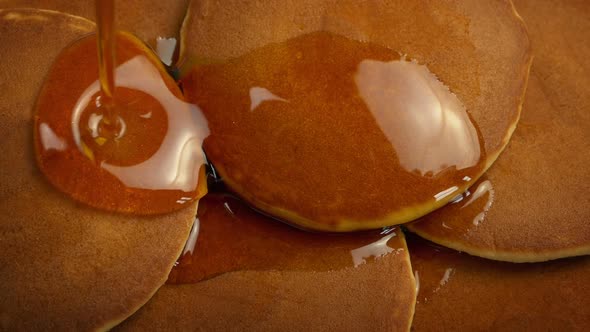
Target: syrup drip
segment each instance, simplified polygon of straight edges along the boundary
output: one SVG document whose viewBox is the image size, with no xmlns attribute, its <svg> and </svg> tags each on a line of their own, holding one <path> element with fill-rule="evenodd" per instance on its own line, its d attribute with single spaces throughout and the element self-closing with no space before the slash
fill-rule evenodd
<svg viewBox="0 0 590 332">
<path fill-rule="evenodd" d="M 76 141 L 78 145 L 82 144 L 83 151 L 89 158 L 94 160 L 95 158 L 104 159 L 113 155 L 104 153 L 109 149 L 103 148 L 104 143 L 110 143 L 123 137 L 126 132 L 126 124 L 124 119 L 121 115 L 125 112 L 125 105 L 120 98 L 115 99 L 115 90 L 116 92 L 115 80 L 116 54 L 115 41 L 114 0 L 95 0 L 97 23 L 97 42 L 98 70 L 100 89 L 100 94 L 94 98 L 96 110 L 92 114 L 89 124 L 92 134 L 92 138 L 97 142 L 99 146 L 93 148 L 84 142 Z"/>
<path fill-rule="evenodd" d="M 278 270 L 295 271 L 300 270 L 327 271 L 358 267 L 385 256 L 399 253 L 404 248 L 400 238 L 400 230 L 396 228 L 389 228 L 378 231 L 348 234 L 312 233 L 299 230 L 260 214 L 250 208 L 240 200 L 227 194 L 213 193 L 204 197 L 199 203 L 198 217 L 182 254 L 169 276 L 168 282 L 173 284 L 198 282 L 228 272 L 242 270 Z"/>
<path fill-rule="evenodd" d="M 36 140 L 38 163 L 50 182 L 79 201 L 104 209 L 141 214 L 169 212 L 205 195 L 205 157 L 200 148 L 209 131 L 206 121 L 197 106 L 186 103 L 180 91 L 151 52 L 127 34 L 114 34 L 112 1 L 97 2 L 99 21 L 98 38 L 90 36 L 75 43 L 61 54 L 51 71 L 37 103 Z M 181 257 L 169 276 L 169 283 L 197 282 L 223 273 L 240 270 L 303 270 L 324 271 L 357 267 L 384 256 L 400 252 L 404 246 L 393 227 L 377 232 L 336 235 L 303 232 L 256 213 L 239 200 L 227 195 L 217 194 L 203 198 L 195 225 Z M 404 59 L 392 59 L 388 51 L 374 58 L 363 56 L 360 61 L 353 61 L 354 74 L 352 78 L 358 95 L 389 146 L 393 146 L 400 168 L 406 172 L 432 178 L 451 167 L 458 171 L 476 166 L 482 157 L 477 132 L 459 101 L 422 66 Z M 298 93 L 262 79 L 258 84 L 248 84 L 245 110 L 254 114 L 266 112 L 269 104 L 290 107 L 312 108 L 319 104 L 330 104 L 321 99 L 299 99 Z M 429 194 L 438 201 L 455 192 L 457 186 Z M 243 101 L 229 98 L 230 105 L 242 107 Z M 340 71 L 340 64 L 332 63 L 329 72 Z M 426 113 L 407 112 L 415 108 L 425 109 Z M 311 40 L 311 46 L 318 46 L 318 40 Z M 433 121 L 422 122 L 423 116 Z M 426 97 L 421 90 L 431 92 Z M 339 88 L 337 79 L 334 88 Z"/>
<path fill-rule="evenodd" d="M 444 289 L 453 279 L 457 271 L 457 267 L 461 265 L 463 259 L 463 254 L 447 248 L 439 246 L 410 233 L 407 233 L 408 250 L 410 251 L 412 264 L 417 286 L 417 303 L 426 303 Z"/>
<path fill-rule="evenodd" d="M 98 57 L 99 69 L 99 79 L 101 90 L 101 95 L 104 107 L 108 109 L 112 107 L 114 103 L 115 79 L 115 43 L 114 0 L 96 0 L 97 32 Z M 113 117 L 118 114 L 109 114 Z"/>
</svg>

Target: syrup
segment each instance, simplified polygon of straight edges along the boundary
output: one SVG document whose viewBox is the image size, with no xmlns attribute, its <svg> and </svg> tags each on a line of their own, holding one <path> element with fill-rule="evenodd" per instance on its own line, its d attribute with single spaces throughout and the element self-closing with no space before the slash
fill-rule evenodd
<svg viewBox="0 0 590 332">
<path fill-rule="evenodd" d="M 493 207 L 495 192 L 492 182 L 484 175 L 474 183 L 474 185 L 463 193 L 455 196 L 447 206 L 443 209 L 435 211 L 428 215 L 409 224 L 409 228 L 413 231 L 422 232 L 429 235 L 442 238 L 459 235 L 468 239 L 474 230 L 481 226 L 485 221 L 486 215 Z"/>
<path fill-rule="evenodd" d="M 456 251 L 435 244 L 421 238 L 411 233 L 406 233 L 407 242 L 411 257 L 417 288 L 417 303 L 427 303 L 453 281 L 464 255 Z"/>
<path fill-rule="evenodd" d="M 39 96 L 36 107 L 35 128 L 37 159 L 39 167 L 52 184 L 78 201 L 102 209 L 137 214 L 165 213 L 187 206 L 187 202 L 197 200 L 206 193 L 205 168 L 206 159 L 201 149 L 202 142 L 209 133 L 206 120 L 196 106 L 186 103 L 180 90 L 151 51 L 133 36 L 125 33 L 114 33 L 112 1 L 97 1 L 98 33 L 79 40 L 61 53 L 51 69 Z"/>
<path fill-rule="evenodd" d="M 95 0 L 96 7 L 97 27 L 97 41 L 99 72 L 99 79 L 101 90 L 101 94 L 103 105 L 107 110 L 112 108 L 115 103 L 113 94 L 115 90 L 115 47 L 114 0 Z M 104 117 L 110 120 L 115 120 L 107 118 L 117 116 L 117 113 Z"/>
<path fill-rule="evenodd" d="M 387 255 L 399 253 L 405 247 L 398 228 L 388 228 L 378 231 L 345 234 L 313 233 L 297 229 L 254 211 L 242 201 L 228 194 L 217 192 L 205 196 L 199 203 L 198 217 L 182 254 L 169 275 L 168 283 L 174 284 L 198 282 L 228 272 L 242 270 L 269 270 L 292 271 L 298 270 L 329 271 L 357 267 Z"/>
<path fill-rule="evenodd" d="M 230 187 L 246 200 L 261 210 L 305 228 L 329 231 L 347 231 L 375 228 L 407 222 L 443 205 L 470 185 L 483 171 L 486 161 L 483 138 L 460 100 L 423 65 L 416 63 L 383 46 L 353 40 L 327 32 L 314 32 L 255 50 L 243 56 L 220 63 L 199 66 L 182 79 L 185 94 L 190 101 L 199 105 L 209 120 L 211 135 L 203 147 Z"/>
<path fill-rule="evenodd" d="M 200 148 L 209 133 L 207 122 L 198 107 L 185 102 L 181 92 L 152 53 L 131 35 L 114 32 L 112 1 L 97 2 L 98 34 L 81 39 L 64 51 L 56 61 L 39 96 L 35 121 L 38 164 L 50 182 L 79 201 L 103 209 L 140 214 L 164 213 L 181 207 L 205 194 L 205 157 Z M 433 201 L 441 201 L 464 185 L 450 186 L 479 170 L 483 153 L 476 128 L 460 102 L 422 66 L 404 59 L 386 49 L 323 33 L 316 33 L 264 49 L 254 55 L 255 73 L 249 72 L 251 58 L 238 59 L 228 64 L 198 68 L 186 85 L 200 84 L 195 100 L 218 122 L 214 110 L 246 110 L 251 113 L 308 114 L 310 110 L 328 108 L 326 114 L 311 113 L 306 123 L 325 123 L 336 108 L 347 116 L 361 109 L 358 128 L 347 128 L 337 115 L 333 118 L 347 129 L 346 135 L 358 140 L 364 135 L 376 138 L 377 152 L 387 151 L 384 157 L 405 185 L 423 185 Z M 403 250 L 403 243 L 394 227 L 374 232 L 339 235 L 302 232 L 255 212 L 241 201 L 226 194 L 217 193 L 203 199 L 193 230 L 184 251 L 169 277 L 169 283 L 195 282 L 236 270 L 302 270 L 325 271 L 357 267 L 374 259 Z M 277 75 L 274 61 L 268 66 L 259 58 L 268 54 L 276 60 L 277 51 L 296 63 L 286 63 L 286 75 Z M 327 168 L 342 161 L 335 149 L 332 154 L 321 157 L 317 166 Z M 222 124 L 236 124 L 221 111 Z M 275 80 L 282 76 L 292 78 L 295 84 Z M 318 132 L 301 130 L 312 140 Z M 403 108 L 424 110 L 414 115 Z M 291 147 L 309 148 L 287 140 Z M 282 160 L 278 152 L 269 161 Z M 415 182 L 424 178 L 437 184 Z M 234 71 L 238 71 L 238 80 L 233 80 Z M 373 172 L 383 174 L 379 168 L 373 168 Z M 426 97 L 420 90 L 431 91 Z"/>
</svg>

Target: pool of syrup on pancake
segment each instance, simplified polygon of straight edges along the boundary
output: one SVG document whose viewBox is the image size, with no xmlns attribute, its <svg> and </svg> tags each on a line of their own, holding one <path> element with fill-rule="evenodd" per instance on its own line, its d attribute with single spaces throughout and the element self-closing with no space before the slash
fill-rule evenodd
<svg viewBox="0 0 590 332">
<path fill-rule="evenodd" d="M 71 45 L 56 61 L 39 96 L 35 121 L 35 142 L 39 167 L 53 185 L 73 198 L 91 206 L 112 211 L 136 214 L 164 213 L 186 206 L 188 202 L 199 199 L 206 193 L 205 156 L 201 148 L 209 133 L 207 121 L 198 105 L 187 103 L 181 91 L 147 47 L 128 34 L 116 33 L 100 19 L 99 44 L 96 36 L 89 36 Z M 344 234 L 322 234 L 301 231 L 258 213 L 226 191 L 213 193 L 202 200 L 197 221 L 182 255 L 170 275 L 169 282 L 176 283 L 196 282 L 230 271 L 249 269 L 260 270 L 306 270 L 323 271 L 359 266 L 373 259 L 403 251 L 403 243 L 398 241 L 400 229 L 388 228 L 364 233 Z M 405 170 L 430 177 L 450 166 L 460 169 L 474 167 L 482 158 L 481 144 L 475 127 L 459 100 L 423 66 L 400 57 L 396 52 L 371 56 L 371 44 L 345 42 L 357 46 L 353 59 L 336 58 L 328 71 L 341 71 L 343 64 L 354 66 L 355 97 L 371 111 L 383 134 L 397 152 L 398 162 Z M 276 95 L 272 86 L 249 86 L 247 104 L 251 111 L 272 102 L 280 108 L 301 107 L 301 103 L 293 103 L 286 94 Z M 327 34 L 312 34 L 298 39 L 301 48 L 317 53 L 318 38 L 325 38 Z M 331 86 L 314 86 L 309 90 L 312 103 L 314 93 L 337 95 L 343 86 L 334 81 Z M 433 196 L 436 200 L 457 194 L 457 188 L 451 186 Z M 102 8 L 103 18 L 112 21 L 112 9 Z M 432 150 L 433 141 L 441 148 Z"/>
<path fill-rule="evenodd" d="M 135 214 L 152 214 L 165 213 L 182 208 L 190 201 L 197 200 L 206 193 L 205 169 L 206 159 L 200 146 L 209 133 L 206 120 L 197 106 L 185 102 L 181 91 L 159 60 L 148 47 L 130 34 L 113 32 L 113 1 L 97 1 L 99 22 L 98 35 L 91 35 L 75 42 L 62 52 L 52 67 L 37 100 L 35 119 L 35 129 L 37 160 L 39 167 L 53 185 L 76 200 L 100 209 Z"/>
</svg>

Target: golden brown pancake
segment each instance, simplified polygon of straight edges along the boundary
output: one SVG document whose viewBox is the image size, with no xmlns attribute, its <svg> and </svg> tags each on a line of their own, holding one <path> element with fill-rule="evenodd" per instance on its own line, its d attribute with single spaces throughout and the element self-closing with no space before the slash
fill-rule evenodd
<svg viewBox="0 0 590 332">
<path fill-rule="evenodd" d="M 187 63 L 215 63 L 199 66 L 182 80 L 188 99 L 201 107 L 208 118 L 211 134 L 204 146 L 208 156 L 230 188 L 259 209 L 304 228 L 332 231 L 348 231 L 375 228 L 409 221 L 445 204 L 452 196 L 439 195 L 450 189 L 460 192 L 472 184 L 495 159 L 507 142 L 517 121 L 531 58 L 528 39 L 524 26 L 509 2 L 497 1 L 482 4 L 469 1 L 454 3 L 403 1 L 380 2 L 334 1 L 284 1 L 258 3 L 237 1 L 193 1 L 182 29 L 181 58 Z M 356 97 L 348 85 L 328 92 L 324 89 L 344 80 L 321 71 L 333 62 L 343 61 L 343 68 L 352 68 L 346 60 L 360 55 L 346 51 L 359 48 L 354 40 L 362 40 L 371 60 L 390 61 L 399 52 L 423 64 L 453 91 L 464 104 L 481 139 L 481 158 L 470 172 L 464 174 L 452 167 L 416 181 L 416 169 L 401 172 L 391 143 L 364 104 L 370 101 Z M 252 87 L 265 87 L 270 84 L 271 102 L 263 109 L 253 109 L 245 98 L 252 98 Z M 313 53 L 322 47 L 326 49 L 321 59 Z M 324 101 L 306 106 L 307 98 Z M 286 94 L 308 93 L 292 100 Z M 306 54 L 305 42 L 315 45 Z M 317 31 L 332 32 L 328 36 Z"/>
<path fill-rule="evenodd" d="M 590 191 L 590 117 L 586 109 L 590 101 L 590 93 L 587 88 L 590 83 L 590 34 L 585 32 L 590 31 L 590 8 L 589 4 L 571 3 L 535 2 L 523 2 L 519 8 L 528 23 L 536 54 L 521 120 L 511 142 L 486 176 L 494 191 L 493 201 L 482 219 L 475 222 L 474 218 L 483 211 L 489 199 L 487 194 L 466 208 L 461 208 L 467 200 L 441 209 L 408 226 L 410 230 L 434 242 L 475 255 L 493 259 L 517 262 L 541 261 L 570 256 L 590 254 L 590 202 L 588 198 Z M 475 192 L 478 183 L 470 191 Z"/>
<path fill-rule="evenodd" d="M 130 315 L 146 302 L 165 281 L 186 240 L 194 218 L 195 206 L 164 216 L 149 218 L 133 217 L 106 213 L 79 205 L 49 185 L 35 165 L 33 142 L 33 108 L 38 91 L 52 62 L 62 48 L 95 28 L 93 23 L 83 18 L 42 10 L 0 10 L 0 80 L 2 84 L 2 102 L 0 108 L 0 131 L 3 137 L 1 147 L 3 156 L 0 160 L 0 267 L 0 330 L 93 330 L 110 328 Z"/>
<path fill-rule="evenodd" d="M 362 265 L 384 256 L 396 253 L 405 249 L 403 237 L 399 228 L 394 227 L 373 231 L 350 233 L 315 233 L 299 230 L 256 212 L 244 202 L 231 195 L 221 192 L 213 192 L 200 200 L 198 215 L 182 255 L 170 273 L 168 280 L 169 284 L 193 283 L 212 278 L 232 271 L 306 271 L 321 272 L 334 271 Z"/>
<path fill-rule="evenodd" d="M 412 263 L 419 285 L 415 316 L 413 322 L 412 330 L 417 332 L 426 331 L 586 331 L 590 325 L 590 286 L 587 281 L 590 274 L 590 257 L 581 257 L 549 262 L 530 264 L 517 264 L 489 261 L 435 245 L 414 235 L 408 235 L 408 242 Z"/>
<path fill-rule="evenodd" d="M 145 306 L 121 326 L 120 330 L 203 330 L 207 331 L 270 330 L 377 330 L 400 331 L 408 330 L 412 319 L 415 300 L 415 285 L 404 236 L 399 229 L 387 235 L 374 234 L 373 238 L 360 234 L 344 234 L 332 235 L 303 233 L 254 212 L 235 199 L 218 195 L 209 195 L 200 202 L 199 215 L 200 225 L 191 264 L 180 269 L 176 266 L 171 274 L 171 282 L 194 282 L 206 277 L 211 279 L 192 284 L 163 286 Z M 186 254 L 180 261 L 179 268 L 185 263 Z"/>
<path fill-rule="evenodd" d="M 117 28 L 131 32 L 153 47 L 156 47 L 156 37 L 178 37 L 178 33 L 188 5 L 188 0 L 163 1 L 155 0 L 128 0 L 124 1 L 115 1 L 116 24 Z M 0 0 L 0 8 L 9 8 L 30 7 L 34 8 L 54 10 L 83 17 L 95 21 L 95 0 L 78 1 L 60 0 Z"/>
</svg>

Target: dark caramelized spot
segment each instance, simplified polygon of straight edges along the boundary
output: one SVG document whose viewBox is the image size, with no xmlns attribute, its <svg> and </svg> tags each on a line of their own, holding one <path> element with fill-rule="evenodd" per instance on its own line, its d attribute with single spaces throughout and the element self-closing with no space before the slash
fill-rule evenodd
<svg viewBox="0 0 590 332">
<path fill-rule="evenodd" d="M 52 184 L 75 199 L 92 206 L 109 210 L 139 214 L 163 213 L 181 208 L 189 201 L 200 198 L 206 191 L 204 176 L 204 157 L 200 149 L 201 143 L 208 132 L 206 123 L 197 108 L 184 102 L 180 90 L 155 57 L 141 42 L 127 34 L 119 34 L 117 38 L 115 75 L 117 84 L 113 97 L 115 102 L 112 111 L 115 121 L 104 121 L 109 117 L 101 103 L 104 96 L 99 93 L 96 36 L 92 35 L 78 41 L 62 52 L 51 69 L 37 101 L 35 121 L 35 142 L 39 167 Z"/>
<path fill-rule="evenodd" d="M 381 232 L 377 231 L 349 234 L 311 233 L 296 229 L 258 213 L 236 198 L 221 194 L 210 194 L 199 201 L 198 219 L 181 257 L 169 276 L 168 283 L 191 283 L 206 279 L 228 272 L 242 270 L 332 271 L 361 265 L 388 254 L 395 254 L 404 247 L 403 236 L 398 229 L 387 229 Z"/>
<path fill-rule="evenodd" d="M 182 80 L 188 99 L 201 107 L 209 122 L 211 134 L 203 147 L 230 187 L 247 201 L 264 211 L 306 228 L 333 231 L 345 231 L 375 228 L 409 221 L 443 205 L 482 173 L 485 161 L 485 153 L 478 130 L 461 103 L 426 67 L 400 57 L 396 51 L 374 44 L 360 42 L 326 32 L 317 32 L 267 46 L 223 63 L 198 67 Z"/>
</svg>

